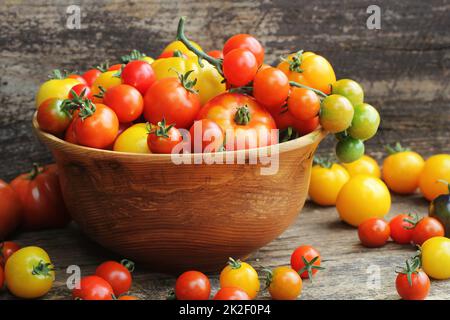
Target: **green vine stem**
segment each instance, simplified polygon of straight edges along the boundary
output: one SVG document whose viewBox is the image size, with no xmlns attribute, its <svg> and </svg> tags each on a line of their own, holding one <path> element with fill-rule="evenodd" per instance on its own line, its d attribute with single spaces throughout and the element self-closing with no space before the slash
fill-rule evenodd
<svg viewBox="0 0 450 320">
<path fill-rule="evenodd" d="M 38 165 L 40 164 L 36 163 L 33 163 L 33 166 L 28 176 L 29 181 L 30 180 L 34 180 L 39 174 L 43 172 L 43 168 Z"/>
<path fill-rule="evenodd" d="M 292 86 L 301 88 L 308 89 L 323 97 L 327 97 L 328 95 L 325 93 L 317 89 L 312 88 L 312 87 L 307 86 L 294 81 L 289 81 L 289 84 Z"/>
</svg>

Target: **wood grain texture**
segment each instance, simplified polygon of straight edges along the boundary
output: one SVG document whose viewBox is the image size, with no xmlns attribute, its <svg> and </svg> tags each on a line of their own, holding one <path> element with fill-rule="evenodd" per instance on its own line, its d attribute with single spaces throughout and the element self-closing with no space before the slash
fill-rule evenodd
<svg viewBox="0 0 450 320">
<path fill-rule="evenodd" d="M 415 253 L 414 246 L 400 245 L 390 242 L 384 248 L 370 249 L 362 247 L 359 242 L 356 229 L 340 222 L 335 207 L 322 208 L 308 202 L 291 227 L 274 241 L 251 255 L 247 261 L 254 266 L 262 277 L 264 267 L 272 268 L 283 265 L 289 265 L 290 255 L 298 245 L 309 244 L 318 248 L 324 260 L 322 264 L 327 269 L 315 275 L 314 282 L 304 281 L 301 300 L 320 299 L 399 299 L 395 287 L 395 267 L 403 264 L 406 259 Z M 56 281 L 52 289 L 43 299 L 71 299 L 71 293 L 65 285 L 69 275 L 65 272 L 68 265 L 79 265 L 83 276 L 92 274 L 97 266 L 104 261 L 111 259 L 119 260 L 123 258 L 107 251 L 87 239 L 75 225 L 71 225 L 65 229 L 18 234 L 13 238 L 23 245 L 33 245 L 37 243 L 47 251 L 56 266 Z M 131 292 L 142 299 L 165 299 L 169 290 L 173 288 L 176 278 L 169 275 L 151 272 L 138 263 L 133 274 L 134 280 Z M 388 217 L 404 212 L 416 212 L 420 215 L 426 214 L 428 203 L 419 196 L 400 197 L 394 195 L 392 208 Z M 450 281 L 432 281 L 428 299 L 450 300 Z M 220 268 L 215 272 L 207 274 L 211 280 L 213 294 L 218 290 L 219 283 L 218 279 Z M 379 286 L 368 286 L 372 276 L 376 276 L 379 270 Z M 0 300 L 14 298 L 4 289 L 0 294 Z M 267 291 L 258 294 L 258 299 L 269 299 Z"/>
<path fill-rule="evenodd" d="M 68 30 L 66 26 L 68 1 L 19 0 L 5 0 L 0 5 L 0 115 L 0 178 L 9 179 L 28 169 L 32 161 L 51 163 L 50 153 L 36 140 L 31 131 L 31 119 L 34 109 L 33 99 L 39 85 L 53 68 L 83 70 L 107 59 L 111 61 L 135 48 L 155 57 L 174 38 L 177 20 L 180 15 L 187 15 L 187 34 L 207 49 L 218 49 L 230 35 L 239 32 L 254 33 L 267 48 L 267 62 L 276 62 L 279 55 L 299 49 L 313 50 L 326 56 L 336 69 L 338 78 L 351 77 L 361 82 L 365 88 L 367 100 L 380 110 L 382 122 L 379 134 L 368 143 L 368 150 L 380 158 L 383 145 L 400 140 L 427 156 L 436 152 L 450 152 L 449 137 L 450 114 L 448 110 L 450 99 L 449 81 L 450 47 L 450 2 L 446 0 L 396 2 L 387 0 L 377 1 L 382 10 L 381 30 L 366 29 L 367 7 L 374 1 L 364 0 L 271 1 L 267 0 L 247 1 L 192 0 L 182 1 L 157 0 L 145 1 L 73 1 L 69 3 L 81 5 L 81 30 Z M 332 138 L 321 146 L 320 152 L 332 153 Z"/>
</svg>

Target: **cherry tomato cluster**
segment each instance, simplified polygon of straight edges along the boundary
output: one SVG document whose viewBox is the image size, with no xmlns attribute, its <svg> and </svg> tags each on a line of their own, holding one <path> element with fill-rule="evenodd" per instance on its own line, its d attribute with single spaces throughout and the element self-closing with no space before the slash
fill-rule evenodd
<svg viewBox="0 0 450 320">
<path fill-rule="evenodd" d="M 264 274 L 265 287 L 269 292 L 270 296 L 275 300 L 295 300 L 301 295 L 302 289 L 302 279 L 311 279 L 318 270 L 323 269 L 320 265 L 321 261 L 319 252 L 311 246 L 306 245 L 298 247 L 291 255 L 291 266 L 283 266 L 272 269 L 263 269 Z M 248 300 L 255 299 L 261 290 L 260 278 L 257 271 L 248 263 L 230 258 L 226 267 L 221 271 L 219 279 L 220 283 L 220 288 L 215 294 L 213 300 Z M 174 290 L 168 294 L 170 299 L 185 300 L 206 300 L 210 298 L 211 294 L 211 287 L 209 279 L 206 275 L 199 271 L 191 270 L 183 273 L 177 278 Z"/>
<path fill-rule="evenodd" d="M 256 38 L 248 34 L 236 34 L 228 39 L 221 50 L 214 50 L 207 53 L 196 43 L 187 39 L 184 33 L 184 18 L 181 18 L 177 29 L 177 40 L 169 44 L 155 60 L 136 50 L 121 58 L 117 63 L 110 65 L 105 63 L 80 75 L 54 71 L 53 78 L 42 85 L 36 95 L 37 121 L 42 130 L 64 138 L 68 142 L 94 148 L 141 153 L 206 152 L 255 148 L 289 140 L 314 131 L 321 125 L 327 132 L 338 133 L 337 155 L 343 162 L 354 161 L 364 153 L 363 141 L 373 136 L 377 130 L 380 116 L 373 107 L 363 102 L 363 91 L 358 83 L 347 79 L 337 81 L 333 68 L 325 58 L 312 52 L 299 51 L 287 56 L 275 67 L 264 63 L 265 49 Z M 281 129 L 280 137 L 273 137 L 273 129 Z M 175 147 L 182 143 L 188 146 L 175 151 Z"/>
</svg>

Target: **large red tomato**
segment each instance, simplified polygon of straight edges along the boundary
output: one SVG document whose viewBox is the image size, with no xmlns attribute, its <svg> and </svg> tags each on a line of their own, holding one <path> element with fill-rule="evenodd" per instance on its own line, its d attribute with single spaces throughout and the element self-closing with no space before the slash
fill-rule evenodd
<svg viewBox="0 0 450 320">
<path fill-rule="evenodd" d="M 214 121 L 221 127 L 225 134 L 226 150 L 235 150 L 255 148 L 270 145 L 279 142 L 272 139 L 272 129 L 276 129 L 276 125 L 274 120 L 268 111 L 258 104 L 256 100 L 248 95 L 236 93 L 228 93 L 228 92 L 217 96 L 206 103 L 200 111 L 197 117 L 199 119 L 210 119 Z"/>
<path fill-rule="evenodd" d="M 21 216 L 22 208 L 20 200 L 18 196 L 12 187 L 2 180 L 0 180 L 0 241 L 2 240 L 12 232 L 13 232 L 18 225 L 20 221 Z"/>
<path fill-rule="evenodd" d="M 21 201 L 23 208 L 22 224 L 25 230 L 36 230 L 48 228 L 56 228 L 65 226 L 69 222 L 70 218 L 65 206 L 62 196 L 58 177 L 56 165 L 49 165 L 44 167 L 40 167 L 35 163 L 33 169 L 28 173 L 21 174 L 11 182 L 11 186 L 17 193 Z"/>
</svg>

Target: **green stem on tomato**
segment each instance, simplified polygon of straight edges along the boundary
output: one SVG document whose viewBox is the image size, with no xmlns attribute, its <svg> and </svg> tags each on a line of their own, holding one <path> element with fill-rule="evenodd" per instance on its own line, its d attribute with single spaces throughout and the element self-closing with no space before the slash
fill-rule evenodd
<svg viewBox="0 0 450 320">
<path fill-rule="evenodd" d="M 209 55 L 193 46 L 192 44 L 185 35 L 184 32 L 184 26 L 186 18 L 185 17 L 181 17 L 179 21 L 177 31 L 177 35 L 176 39 L 180 41 L 191 51 L 198 56 L 199 64 L 202 68 L 203 67 L 201 59 L 202 60 L 203 59 L 207 61 L 212 65 L 218 70 L 219 74 L 223 76 L 222 63 L 222 59 L 217 59 L 210 56 Z"/>
<path fill-rule="evenodd" d="M 328 95 L 325 93 L 317 89 L 312 88 L 312 87 L 307 86 L 294 81 L 289 81 L 289 84 L 292 86 L 301 88 L 308 89 L 323 97 L 327 97 Z"/>
<path fill-rule="evenodd" d="M 30 180 L 34 180 L 41 172 L 42 174 L 42 168 L 37 163 L 33 163 L 32 168 L 28 176 L 29 181 Z"/>
</svg>

